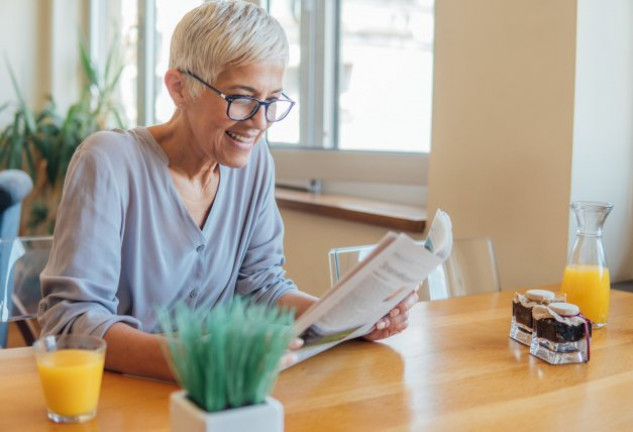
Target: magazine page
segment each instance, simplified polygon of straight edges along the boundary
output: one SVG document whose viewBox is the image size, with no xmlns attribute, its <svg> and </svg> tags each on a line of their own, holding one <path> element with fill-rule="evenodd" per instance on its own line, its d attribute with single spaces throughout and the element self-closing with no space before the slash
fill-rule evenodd
<svg viewBox="0 0 633 432">
<path fill-rule="evenodd" d="M 433 222 L 429 230 L 426 240 L 424 241 L 424 245 L 429 251 L 442 258 L 447 258 L 451 251 L 453 242 L 452 231 L 452 224 L 449 215 L 440 209 L 437 209 Z"/>
<path fill-rule="evenodd" d="M 452 244 L 451 223 L 447 214 L 438 209 L 430 231 L 434 233 L 431 242 L 428 238 L 423 247 L 405 234 L 388 233 L 367 258 L 346 275 L 331 291 L 302 315 L 295 324 L 295 333 L 304 340 L 304 345 L 298 352 L 298 361 L 308 358 L 341 342 L 364 335 L 370 332 L 376 322 L 410 294 L 449 254 Z M 433 251 L 440 251 L 439 255 Z"/>
</svg>

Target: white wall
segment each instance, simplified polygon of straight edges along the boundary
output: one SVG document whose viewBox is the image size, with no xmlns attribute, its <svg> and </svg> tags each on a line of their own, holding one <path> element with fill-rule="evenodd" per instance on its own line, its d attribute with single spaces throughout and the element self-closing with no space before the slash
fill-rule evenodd
<svg viewBox="0 0 633 432">
<path fill-rule="evenodd" d="M 512 289 L 560 281 L 566 259 L 568 235 L 568 205 L 571 182 L 576 15 L 575 0 L 441 0 L 436 2 L 436 19 L 432 147 L 430 165 L 428 214 L 440 207 L 452 214 L 455 237 L 490 236 L 496 247 L 502 289 Z"/>
<path fill-rule="evenodd" d="M 46 49 L 50 54 L 50 63 L 49 84 L 50 92 L 54 97 L 61 111 L 65 113 L 68 106 L 77 101 L 80 95 L 80 88 L 82 84 L 83 75 L 79 61 L 79 42 L 81 32 L 85 35 L 87 42 L 88 0 L 50 0 L 50 7 L 49 15 L 51 32 L 46 44 Z"/>
<path fill-rule="evenodd" d="M 574 144 L 571 200 L 607 201 L 614 203 L 614 209 L 605 224 L 604 239 L 607 258 L 613 280 L 633 280 L 633 4 L 630 0 L 578 0 L 578 22 Z M 576 223 L 574 218 L 570 224 L 570 240 L 573 241 Z"/>
<path fill-rule="evenodd" d="M 17 101 L 6 63 L 10 64 L 22 89 L 26 100 L 31 106 L 39 104 L 43 101 L 45 85 L 42 81 L 42 75 L 39 73 L 42 67 L 42 56 L 41 43 L 43 39 L 42 34 L 45 30 L 41 24 L 42 18 L 40 12 L 40 0 L 29 0 L 17 1 L 1 0 L 0 5 L 0 40 L 2 41 L 0 53 L 0 106 L 10 101 Z M 14 105 L 0 112 L 0 128 L 13 120 L 12 114 Z"/>
<path fill-rule="evenodd" d="M 81 72 L 78 60 L 78 47 L 79 33 L 86 22 L 87 0 L 0 0 L 0 38 L 2 42 L 0 66 L 0 105 L 11 101 L 11 106 L 0 113 L 0 128 L 12 120 L 17 101 L 6 64 L 7 60 L 17 76 L 18 83 L 30 108 L 37 109 L 43 105 L 47 97 L 52 94 L 61 111 L 64 113 L 69 104 L 77 100 L 81 81 Z"/>
</svg>

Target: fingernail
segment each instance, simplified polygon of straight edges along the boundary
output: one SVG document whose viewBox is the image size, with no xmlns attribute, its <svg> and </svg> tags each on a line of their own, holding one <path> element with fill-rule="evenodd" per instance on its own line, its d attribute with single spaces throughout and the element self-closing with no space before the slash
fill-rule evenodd
<svg viewBox="0 0 633 432">
<path fill-rule="evenodd" d="M 291 342 L 290 347 L 292 349 L 297 349 L 303 346 L 304 342 L 303 339 L 297 338 Z"/>
<path fill-rule="evenodd" d="M 298 358 L 298 355 L 294 353 L 289 353 L 291 354 L 286 354 L 282 360 L 282 365 L 287 367 L 288 366 L 292 365 L 297 362 Z"/>
<path fill-rule="evenodd" d="M 383 330 L 386 326 L 386 325 L 384 321 L 381 321 L 377 323 L 376 328 L 379 330 Z"/>
<path fill-rule="evenodd" d="M 400 310 L 397 308 L 391 310 L 389 315 L 392 317 L 395 317 L 399 315 L 400 314 Z"/>
</svg>

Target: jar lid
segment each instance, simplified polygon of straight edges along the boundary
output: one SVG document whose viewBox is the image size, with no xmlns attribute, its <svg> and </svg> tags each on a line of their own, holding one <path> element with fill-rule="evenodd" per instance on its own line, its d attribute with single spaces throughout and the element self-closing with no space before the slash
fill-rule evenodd
<svg viewBox="0 0 633 432">
<path fill-rule="evenodd" d="M 559 302 L 561 303 L 550 303 L 549 307 L 551 311 L 552 311 L 562 316 L 575 316 L 579 314 L 579 308 L 576 304 L 565 303 Z"/>
<path fill-rule="evenodd" d="M 555 294 L 551 291 L 538 289 L 533 289 L 526 291 L 525 296 L 528 300 L 534 301 L 541 302 L 545 300 L 552 300 L 555 298 Z"/>
</svg>

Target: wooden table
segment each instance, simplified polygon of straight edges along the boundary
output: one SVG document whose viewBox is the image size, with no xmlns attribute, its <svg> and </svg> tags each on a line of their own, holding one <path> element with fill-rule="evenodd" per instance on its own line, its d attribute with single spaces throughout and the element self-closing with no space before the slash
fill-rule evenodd
<svg viewBox="0 0 633 432">
<path fill-rule="evenodd" d="M 351 342 L 321 354 L 282 373 L 273 393 L 285 406 L 286 431 L 362 431 L 421 430 L 446 431 L 531 430 L 600 431 L 633 430 L 633 294 L 613 290 L 610 325 L 594 332 L 591 349 L 591 360 L 588 364 L 551 366 L 529 355 L 528 348 L 508 339 L 512 293 L 506 292 L 418 304 L 413 310 L 410 330 L 383 343 Z M 56 426 L 46 419 L 43 398 L 30 348 L 0 351 L 0 431 L 169 431 L 168 397 L 176 385 L 106 373 L 96 419 L 84 425 Z"/>
</svg>

